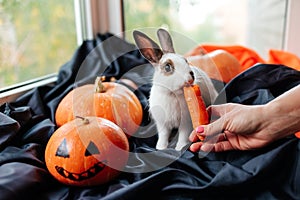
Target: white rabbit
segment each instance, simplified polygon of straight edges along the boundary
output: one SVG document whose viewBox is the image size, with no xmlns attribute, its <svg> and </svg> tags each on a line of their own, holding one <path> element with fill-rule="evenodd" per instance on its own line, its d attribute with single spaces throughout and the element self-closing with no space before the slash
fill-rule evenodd
<svg viewBox="0 0 300 200">
<path fill-rule="evenodd" d="M 155 42 L 143 33 L 138 31 L 134 31 L 133 35 L 137 46 L 142 55 L 152 64 L 155 70 L 153 76 L 153 84 L 150 92 L 149 103 L 149 111 L 156 124 L 158 132 L 158 141 L 156 145 L 156 149 L 164 149 L 168 147 L 172 130 L 178 129 L 178 140 L 175 149 L 180 150 L 185 147 L 190 143 L 188 138 L 193 129 L 189 113 L 183 92 L 183 87 L 195 83 L 200 85 L 202 96 L 207 106 L 210 105 L 217 95 L 217 93 L 210 79 L 204 71 L 196 67 L 190 66 L 186 59 L 182 56 L 175 53 L 171 37 L 167 31 L 163 29 L 159 29 L 157 33 L 162 49 L 162 51 Z"/>
</svg>

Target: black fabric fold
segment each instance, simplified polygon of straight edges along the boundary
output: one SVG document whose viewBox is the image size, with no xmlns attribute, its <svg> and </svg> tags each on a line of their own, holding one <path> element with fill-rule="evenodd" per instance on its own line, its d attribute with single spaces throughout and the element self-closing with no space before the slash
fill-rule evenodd
<svg viewBox="0 0 300 200">
<path fill-rule="evenodd" d="M 231 102 L 247 104 L 264 104 L 268 102 L 286 91 L 299 84 L 299 80 L 300 72 L 283 65 L 267 64 L 257 64 L 239 75 L 231 80 L 221 91 L 218 97 L 214 103 L 217 104 L 227 102 Z"/>
<path fill-rule="evenodd" d="M 180 152 L 170 149 L 159 151 L 154 150 L 157 138 L 155 125 L 149 116 L 147 101 L 151 85 L 151 77 L 154 69 L 140 54 L 134 45 L 108 33 L 103 35 L 99 34 L 95 40 L 85 41 L 74 53 L 73 57 L 60 68 L 57 82 L 51 85 L 42 86 L 26 93 L 15 101 L 0 106 L 0 199 L 145 199 L 149 198 L 166 199 L 300 199 L 300 152 L 300 145 L 299 140 L 293 136 L 280 140 L 260 149 L 249 151 L 233 151 L 218 153 L 193 153 L 188 150 Z M 125 78 L 130 79 L 137 83 L 138 89 L 129 88 L 134 91 L 142 104 L 144 112 L 143 123 L 136 135 L 129 138 L 130 150 L 130 155 L 128 163 L 121 174 L 113 180 L 105 184 L 93 187 L 76 187 L 64 185 L 56 181 L 48 172 L 44 160 L 44 153 L 47 142 L 57 128 L 55 124 L 55 111 L 62 98 L 75 87 L 89 83 L 93 83 L 97 76 L 105 76 L 107 81 L 112 77 L 118 79 Z M 279 95 L 300 83 L 300 73 L 286 66 L 259 64 L 238 75 L 222 89 L 215 103 L 234 102 L 251 105 L 267 103 Z"/>
</svg>

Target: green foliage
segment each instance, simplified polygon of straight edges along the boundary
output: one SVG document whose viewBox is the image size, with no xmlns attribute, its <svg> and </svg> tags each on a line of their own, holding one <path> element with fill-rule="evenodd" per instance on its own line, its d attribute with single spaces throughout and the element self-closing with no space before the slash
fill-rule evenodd
<svg viewBox="0 0 300 200">
<path fill-rule="evenodd" d="M 51 73 L 57 72 L 60 66 L 68 60 L 76 48 L 76 37 L 73 1 L 69 0 L 0 0 L 0 88 L 8 85 Z M 213 22 L 213 16 L 209 16 L 204 19 L 187 19 L 193 21 L 201 20 L 201 23 L 196 23 L 191 29 L 187 29 L 178 14 L 178 6 L 182 0 L 124 0 L 124 16 L 126 35 L 126 39 L 133 42 L 132 34 L 132 30 L 152 27 L 155 30 L 159 27 L 165 27 L 172 31 L 178 32 L 177 36 L 173 35 L 175 46 L 180 47 L 178 53 L 184 53 L 199 43 L 206 42 L 218 42 L 220 38 L 219 32 Z M 156 38 L 155 32 L 152 32 L 149 37 Z M 192 38 L 188 43 L 187 38 Z"/>
<path fill-rule="evenodd" d="M 148 28 L 152 27 L 153 28 L 166 27 L 171 31 L 175 31 L 180 34 L 187 36 L 185 37 L 193 38 L 194 45 L 198 43 L 205 42 L 218 42 L 217 28 L 212 21 L 212 16 L 208 16 L 203 22 L 196 25 L 189 30 L 185 28 L 178 18 L 178 6 L 181 1 L 179 0 L 163 0 L 159 1 L 155 0 L 124 0 L 125 20 L 125 29 L 129 31 L 126 35 L 126 39 L 132 42 L 134 41 L 130 32 L 135 29 Z M 186 45 L 184 40 L 182 41 L 178 41 L 177 46 L 181 47 Z M 155 33 L 150 33 L 149 36 L 155 38 Z M 204 20 L 202 19 L 196 19 L 191 18 L 190 21 Z"/>
<path fill-rule="evenodd" d="M 57 72 L 60 66 L 70 58 L 76 47 L 76 37 L 73 1 L 50 0 L 0 0 L 0 75 L 0 87 L 27 80 L 36 77 Z"/>
</svg>

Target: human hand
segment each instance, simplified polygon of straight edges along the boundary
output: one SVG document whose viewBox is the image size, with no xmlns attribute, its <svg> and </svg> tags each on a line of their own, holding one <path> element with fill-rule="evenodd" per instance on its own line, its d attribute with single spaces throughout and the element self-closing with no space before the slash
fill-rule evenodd
<svg viewBox="0 0 300 200">
<path fill-rule="evenodd" d="M 229 103 L 227 104 L 210 106 L 207 111 L 212 119 L 217 119 L 209 124 L 198 127 L 197 129 L 193 131 L 189 138 L 191 142 L 195 142 L 190 147 L 190 151 L 196 152 L 200 150 L 205 151 L 212 151 L 217 152 L 231 150 L 248 150 L 262 147 L 270 143 L 276 139 L 276 126 L 272 126 L 269 122 L 271 121 L 267 117 L 265 107 L 264 105 L 259 105 L 251 106 Z M 198 135 L 203 136 L 206 138 L 203 142 L 198 141 Z"/>
<path fill-rule="evenodd" d="M 241 150 L 248 150 L 262 147 L 274 141 L 300 131 L 300 85 L 297 85 L 279 96 L 268 103 L 264 105 L 254 105 L 250 106 L 239 104 L 229 103 L 221 105 L 213 105 L 208 108 L 208 112 L 212 120 L 210 124 L 198 127 L 189 137 L 190 141 L 194 143 L 190 146 L 190 150 L 194 152 L 201 150 L 204 151 L 213 151 L 217 152 L 236 149 Z M 205 138 L 204 142 L 198 142 L 197 134 Z"/>
</svg>

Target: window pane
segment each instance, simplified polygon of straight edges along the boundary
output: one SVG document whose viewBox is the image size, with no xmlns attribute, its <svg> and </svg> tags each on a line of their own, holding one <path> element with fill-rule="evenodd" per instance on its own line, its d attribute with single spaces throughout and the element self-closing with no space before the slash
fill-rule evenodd
<svg viewBox="0 0 300 200">
<path fill-rule="evenodd" d="M 73 1 L 49 0 L 1 0 L 0 4 L 0 88 L 6 86 L 48 74 L 57 72 L 59 67 L 69 59 L 76 47 L 76 39 L 75 22 Z"/>
<path fill-rule="evenodd" d="M 161 1 L 153 0 L 123 0 L 124 7 L 125 29 L 129 31 L 140 28 L 151 27 L 165 27 L 172 31 L 175 31 L 193 39 L 197 43 L 211 43 L 223 45 L 243 45 L 253 49 L 259 53 L 262 57 L 266 57 L 269 48 L 282 49 L 284 31 L 286 4 L 286 0 L 218 0 L 165 0 Z M 133 41 L 131 33 L 126 35 L 127 40 Z"/>
</svg>

